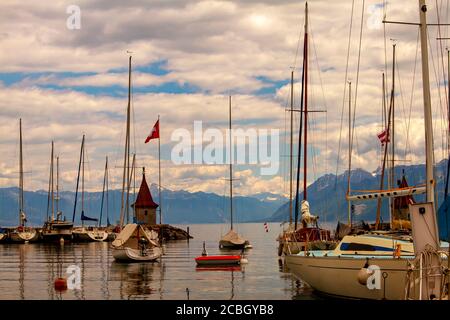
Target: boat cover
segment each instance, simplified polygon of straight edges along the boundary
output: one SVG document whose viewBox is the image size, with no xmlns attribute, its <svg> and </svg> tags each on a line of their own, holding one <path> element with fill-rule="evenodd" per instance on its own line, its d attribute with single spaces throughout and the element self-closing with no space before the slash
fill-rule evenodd
<svg viewBox="0 0 450 320">
<path fill-rule="evenodd" d="M 242 245 L 246 243 L 246 240 L 244 239 L 238 234 L 233 230 L 230 230 L 228 233 L 221 238 L 221 241 L 227 241 L 235 245 Z"/>
<path fill-rule="evenodd" d="M 438 211 L 438 224 L 439 234 L 440 240 L 446 241 L 450 241 L 449 233 L 450 223 L 450 196 L 447 196 L 446 198 L 440 207 Z"/>
<path fill-rule="evenodd" d="M 143 237 L 151 244 L 154 246 L 159 246 L 154 240 L 150 239 L 148 235 L 145 231 L 141 225 L 135 224 L 127 224 L 121 231 L 116 238 L 112 243 L 113 246 L 116 247 L 124 246 L 132 248 L 138 248 L 138 240 Z"/>
</svg>

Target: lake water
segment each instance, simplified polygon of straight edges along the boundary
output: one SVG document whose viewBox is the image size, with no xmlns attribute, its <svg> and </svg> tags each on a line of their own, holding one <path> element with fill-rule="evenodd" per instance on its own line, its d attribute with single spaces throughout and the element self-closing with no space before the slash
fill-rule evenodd
<svg viewBox="0 0 450 320">
<path fill-rule="evenodd" d="M 46 244 L 0 244 L 0 299 L 160 299 L 318 299 L 301 281 L 296 280 L 281 266 L 277 253 L 277 243 L 276 238 L 281 229 L 278 223 L 269 223 L 269 232 L 266 232 L 262 223 L 237 225 L 235 229 L 250 241 L 254 248 L 247 251 L 248 263 L 235 270 L 200 270 L 196 268 L 195 257 L 201 254 L 204 240 L 209 254 L 225 254 L 218 249 L 219 237 L 228 231 L 229 226 L 218 224 L 205 224 L 189 225 L 191 235 L 195 238 L 188 241 L 178 241 L 165 244 L 165 254 L 159 263 L 145 263 L 121 264 L 114 262 L 109 243 L 95 243 L 58 245 Z M 54 280 L 59 276 L 67 277 L 66 270 L 71 265 L 78 265 L 81 270 L 81 290 L 68 290 L 62 293 L 55 291 Z M 184 225 L 179 227 L 186 229 Z"/>
</svg>

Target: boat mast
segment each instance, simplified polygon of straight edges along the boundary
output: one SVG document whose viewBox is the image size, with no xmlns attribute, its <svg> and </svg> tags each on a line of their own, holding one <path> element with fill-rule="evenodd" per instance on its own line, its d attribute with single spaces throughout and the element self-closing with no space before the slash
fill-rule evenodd
<svg viewBox="0 0 450 320">
<path fill-rule="evenodd" d="M 304 84 L 305 88 L 304 95 L 304 169 L 303 194 L 303 198 L 306 202 L 307 198 L 307 146 L 308 108 L 307 109 L 308 103 L 308 91 L 307 87 L 308 83 L 308 4 L 306 1 L 305 6 L 305 35 L 304 64 Z"/>
<path fill-rule="evenodd" d="M 158 161 L 159 181 L 159 205 L 159 209 L 160 213 L 159 218 L 159 223 L 161 226 L 162 222 L 162 205 L 161 186 L 161 146 L 160 142 L 161 138 L 159 135 L 158 140 Z M 158 129 L 160 130 L 160 117 L 158 114 Z M 160 136 L 160 132 L 159 131 L 159 134 Z"/>
<path fill-rule="evenodd" d="M 19 166 L 19 226 L 24 226 L 25 222 L 22 218 L 22 214 L 24 209 L 24 202 L 23 187 L 24 189 L 23 182 L 23 161 L 22 140 L 22 122 L 21 117 L 19 121 L 20 137 L 20 145 Z"/>
<path fill-rule="evenodd" d="M 351 179 L 351 167 L 352 143 L 351 139 L 352 140 L 351 120 L 351 81 L 348 81 L 349 87 L 349 97 L 348 118 L 348 147 L 348 156 L 349 160 L 348 163 L 349 167 L 348 167 L 347 188 L 347 193 L 348 197 L 350 195 L 351 185 L 350 183 Z M 348 202 L 348 225 L 351 226 L 352 224 L 351 203 L 350 199 Z"/>
<path fill-rule="evenodd" d="M 233 204 L 232 199 L 233 195 L 232 176 L 233 178 L 232 169 L 233 158 L 232 149 L 232 144 L 231 123 L 231 94 L 229 97 L 229 144 L 230 144 L 229 148 L 230 162 L 229 166 L 230 182 L 230 214 L 231 230 L 233 230 Z"/>
<path fill-rule="evenodd" d="M 99 220 L 98 227 L 101 227 L 101 223 L 102 219 L 103 209 L 105 194 L 105 189 L 107 181 L 108 160 L 108 159 L 107 155 L 106 158 L 105 167 L 103 184 L 102 193 L 101 204 L 100 215 Z"/>
<path fill-rule="evenodd" d="M 427 8 L 424 0 L 419 0 L 420 12 L 420 35 L 422 59 L 422 75 L 423 89 L 424 111 L 425 133 L 426 161 L 426 201 L 433 204 L 433 212 L 436 212 L 435 203 L 434 187 L 435 185 L 433 168 L 434 162 L 434 157 L 433 148 L 434 146 L 433 137 L 432 114 L 431 105 L 429 71 L 428 60 L 428 48 L 427 33 L 426 14 Z M 435 247 L 439 249 L 439 237 L 436 237 Z M 435 228 L 437 234 L 438 232 L 437 219 L 435 219 Z"/>
<path fill-rule="evenodd" d="M 82 164 L 81 179 L 81 209 L 82 217 L 84 216 L 84 180 L 85 162 L 85 157 L 84 146 L 84 142 L 82 145 L 82 161 L 81 166 Z M 82 219 L 82 226 L 84 226 L 84 220 Z"/>
<path fill-rule="evenodd" d="M 431 108 L 430 85 L 429 75 L 428 56 L 427 26 L 426 21 L 426 14 L 427 8 L 424 0 L 419 0 L 420 12 L 420 32 L 422 60 L 422 71 L 423 93 L 424 110 L 425 130 L 426 161 L 426 201 L 434 204 L 434 186 L 435 182 L 434 179 L 433 166 L 434 162 L 433 143 L 432 111 Z"/>
<path fill-rule="evenodd" d="M 130 119 L 131 97 L 131 61 L 132 57 L 130 54 L 129 59 L 129 73 L 128 96 L 127 115 L 126 132 L 126 136 L 124 158 L 123 176 L 122 187 L 121 203 L 120 222 L 120 228 L 122 228 L 124 221 L 124 215 L 126 214 L 128 218 L 128 206 L 127 206 L 126 211 L 124 207 L 125 203 L 125 189 L 128 184 L 129 178 L 129 149 Z M 127 201 L 126 199 L 127 204 L 129 199 L 129 195 L 127 192 Z"/>
<path fill-rule="evenodd" d="M 51 174 L 50 172 L 51 178 L 51 207 L 52 221 L 54 221 L 54 141 L 52 141 L 51 158 Z"/>
<path fill-rule="evenodd" d="M 392 78 L 392 96 L 391 101 L 392 123 L 391 121 L 392 127 L 392 133 L 389 138 L 391 138 L 391 157 L 390 180 L 390 189 L 395 188 L 395 74 L 396 56 L 395 52 L 396 48 L 396 44 L 393 44 L 393 55 Z M 390 204 L 390 219 L 391 227 L 393 221 L 395 201 L 389 198 Z"/>
<path fill-rule="evenodd" d="M 76 190 L 75 195 L 74 208 L 73 212 L 72 223 L 74 223 L 75 219 L 77 202 L 78 194 L 79 182 L 81 166 L 82 159 L 84 146 L 85 136 L 86 135 L 83 135 L 80 150 L 80 154 L 78 170 L 77 179 Z"/>
<path fill-rule="evenodd" d="M 292 224 L 293 214 L 293 111 L 294 113 L 293 106 L 293 101 L 294 79 L 294 71 L 291 71 L 291 81 L 290 104 L 290 163 L 290 171 L 289 169 L 290 174 L 289 191 L 290 189 L 289 200 L 289 226 L 293 225 Z"/>
<path fill-rule="evenodd" d="M 59 211 L 59 156 L 57 156 L 56 159 L 56 194 L 56 212 L 58 215 Z"/>
</svg>

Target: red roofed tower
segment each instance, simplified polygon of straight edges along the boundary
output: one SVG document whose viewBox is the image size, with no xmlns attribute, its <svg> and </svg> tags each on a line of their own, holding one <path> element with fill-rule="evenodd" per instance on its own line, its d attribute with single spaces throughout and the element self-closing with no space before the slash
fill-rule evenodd
<svg viewBox="0 0 450 320">
<path fill-rule="evenodd" d="M 134 208 L 136 220 L 137 223 L 147 225 L 156 225 L 156 208 L 159 206 L 153 201 L 150 190 L 146 181 L 145 174 L 145 168 L 143 168 L 143 176 L 141 184 L 138 195 L 136 201 L 132 206 Z"/>
</svg>

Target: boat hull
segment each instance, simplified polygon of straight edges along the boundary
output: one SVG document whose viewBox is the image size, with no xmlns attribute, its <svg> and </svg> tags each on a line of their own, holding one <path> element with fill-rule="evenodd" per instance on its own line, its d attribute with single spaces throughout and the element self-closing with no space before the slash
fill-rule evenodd
<svg viewBox="0 0 450 320">
<path fill-rule="evenodd" d="M 108 236 L 107 232 L 103 230 L 84 230 L 78 231 L 74 230 L 73 233 L 73 240 L 77 242 L 101 242 L 107 240 Z"/>
<path fill-rule="evenodd" d="M 10 239 L 12 242 L 19 243 L 29 242 L 36 241 L 38 240 L 39 236 L 38 232 L 34 229 L 32 229 L 28 231 L 14 231 L 10 233 Z"/>
<path fill-rule="evenodd" d="M 220 266 L 235 265 L 239 265 L 240 263 L 241 257 L 238 255 L 234 255 L 230 256 L 205 256 L 197 257 L 195 260 L 197 264 L 197 266 Z"/>
<path fill-rule="evenodd" d="M 0 242 L 5 241 L 7 237 L 7 235 L 8 234 L 0 233 Z"/>
<path fill-rule="evenodd" d="M 401 300 L 405 299 L 405 288 L 408 265 L 409 258 L 402 258 L 394 259 L 391 257 L 368 258 L 368 263 L 379 267 L 381 276 L 380 288 L 370 289 L 365 285 L 359 283 L 358 278 L 358 274 L 364 266 L 366 262 L 366 258 L 329 257 L 319 257 L 296 255 L 286 255 L 285 260 L 288 268 L 296 278 L 298 278 L 310 285 L 315 290 L 324 294 L 346 298 L 361 299 L 372 299 L 377 300 L 381 299 L 396 300 Z"/>
<path fill-rule="evenodd" d="M 117 248 L 113 247 L 112 253 L 115 260 L 119 262 L 155 262 L 160 258 L 161 254 L 161 250 L 158 248 L 148 249 L 145 254 L 142 254 L 141 250 L 134 249 L 126 247 L 121 247 Z"/>
<path fill-rule="evenodd" d="M 219 244 L 219 248 L 222 249 L 227 249 L 234 250 L 245 249 L 248 244 L 247 242 L 240 244 L 233 243 L 229 241 L 224 240 L 220 240 Z"/>
</svg>

